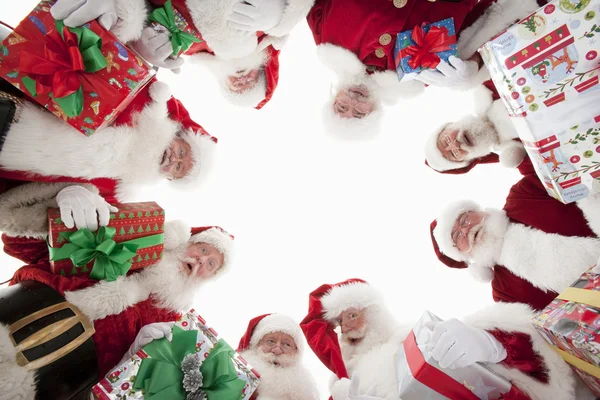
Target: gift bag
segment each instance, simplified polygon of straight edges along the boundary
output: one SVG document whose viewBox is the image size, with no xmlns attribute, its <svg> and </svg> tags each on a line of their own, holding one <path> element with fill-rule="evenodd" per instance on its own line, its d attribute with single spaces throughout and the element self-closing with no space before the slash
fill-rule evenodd
<svg viewBox="0 0 600 400">
<path fill-rule="evenodd" d="M 426 344 L 432 333 L 431 329 L 426 325 L 431 322 L 441 322 L 442 320 L 430 312 L 426 311 L 414 327 L 403 343 L 403 347 L 396 356 L 396 371 L 400 396 L 404 400 L 440 400 L 449 398 L 471 400 L 487 400 L 498 399 L 511 390 L 511 383 L 487 369 L 481 364 L 475 364 L 469 367 L 456 369 L 441 369 L 426 349 Z"/>
<path fill-rule="evenodd" d="M 100 227 L 96 233 L 86 229 L 70 229 L 66 227 L 60 217 L 60 209 L 48 209 L 49 235 L 47 240 L 49 249 L 51 269 L 53 273 L 63 275 L 84 275 L 100 280 L 114 281 L 120 276 L 126 275 L 128 271 L 140 269 L 158 262 L 162 257 L 164 238 L 164 232 L 165 212 L 156 202 L 143 202 L 122 204 L 117 205 L 118 212 L 110 214 L 110 221 L 107 227 Z"/>
<path fill-rule="evenodd" d="M 93 388 L 92 393 L 95 399 L 105 400 L 142 399 L 149 397 L 168 400 L 185 400 L 187 396 L 193 395 L 200 399 L 215 400 L 248 400 L 259 385 L 260 375 L 221 338 L 214 329 L 208 327 L 204 319 L 192 310 L 173 326 L 173 337 L 171 343 L 165 338 L 151 342 L 131 358 L 110 372 Z"/>
<path fill-rule="evenodd" d="M 50 13 L 50 8 L 56 0 L 43 0 L 36 7 L 0 45 L 0 76 L 57 116 L 86 135 L 91 135 L 96 130 L 109 125 L 127 106 L 135 96 L 150 80 L 156 73 L 153 69 L 95 21 L 78 28 L 68 28 L 60 21 L 54 20 Z"/>
</svg>

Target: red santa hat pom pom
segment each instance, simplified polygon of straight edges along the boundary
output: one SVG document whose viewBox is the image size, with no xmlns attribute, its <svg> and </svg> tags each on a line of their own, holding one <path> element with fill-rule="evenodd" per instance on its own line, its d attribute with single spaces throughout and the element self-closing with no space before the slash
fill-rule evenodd
<svg viewBox="0 0 600 400">
<path fill-rule="evenodd" d="M 467 257 L 464 255 L 455 247 L 451 236 L 452 228 L 457 218 L 462 214 L 469 211 L 480 211 L 481 207 L 475 202 L 468 200 L 459 201 L 451 203 L 446 206 L 439 215 L 436 225 L 433 229 L 433 240 L 439 247 L 440 252 L 446 255 L 456 261 L 468 261 Z"/>
<path fill-rule="evenodd" d="M 204 227 L 192 228 L 190 241 L 193 243 L 206 243 L 213 246 L 223 255 L 224 259 L 222 268 L 219 271 L 219 275 L 226 271 L 231 265 L 233 255 L 234 237 L 223 229 L 214 225 L 213 227 Z"/>
<path fill-rule="evenodd" d="M 190 190 L 195 188 L 203 181 L 204 181 L 212 169 L 215 161 L 215 152 L 218 139 L 209 134 L 204 128 L 193 120 L 187 110 L 179 100 L 172 98 L 167 103 L 170 118 L 180 123 L 182 129 L 181 136 L 191 147 L 193 165 L 191 169 L 184 178 L 171 180 L 171 184 L 176 188 L 184 190 Z"/>
<path fill-rule="evenodd" d="M 359 280 L 352 280 L 333 286 L 321 299 L 325 319 L 331 322 L 335 321 L 344 310 L 352 307 L 360 309 L 373 305 L 378 304 L 382 301 L 380 293 L 375 290 L 371 285 L 366 282 Z"/>
<path fill-rule="evenodd" d="M 433 169 L 439 172 L 442 172 L 450 170 L 457 170 L 468 167 L 469 167 L 470 161 L 458 162 L 451 161 L 445 158 L 440 151 L 437 144 L 439 135 L 449 123 L 445 123 L 442 125 L 437 127 L 431 134 L 426 143 L 425 150 L 426 164 Z"/>
<path fill-rule="evenodd" d="M 468 269 L 468 271 L 473 278 L 479 282 L 488 283 L 492 281 L 494 277 L 494 269 L 486 266 L 480 266 L 475 264 L 471 264 Z"/>
<path fill-rule="evenodd" d="M 242 338 L 238 347 L 238 351 L 243 351 L 255 348 L 263 337 L 268 334 L 279 332 L 290 335 L 293 339 L 298 349 L 298 355 L 301 356 L 303 349 L 303 343 L 304 339 L 299 324 L 291 318 L 285 315 L 276 313 L 270 314 L 262 315 L 251 320 L 245 334 Z"/>
<path fill-rule="evenodd" d="M 525 158 L 527 154 L 523 146 L 519 141 L 511 140 L 501 147 L 499 157 L 500 163 L 504 166 L 510 168 L 514 168 L 518 167 Z"/>
</svg>

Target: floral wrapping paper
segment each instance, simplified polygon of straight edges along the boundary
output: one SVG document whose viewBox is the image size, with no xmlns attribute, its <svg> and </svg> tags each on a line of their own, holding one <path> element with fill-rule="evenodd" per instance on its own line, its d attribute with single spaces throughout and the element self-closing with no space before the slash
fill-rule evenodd
<svg viewBox="0 0 600 400">
<path fill-rule="evenodd" d="M 49 93 L 57 87 L 53 84 L 48 93 L 37 93 L 40 88 L 34 84 L 40 80 L 35 75 L 21 71 L 24 57 L 33 57 L 38 61 L 32 65 L 39 64 L 37 57 L 49 59 L 46 46 L 56 49 L 56 43 L 51 43 L 52 34 L 57 32 L 56 21 L 51 17 L 50 8 L 57 0 L 43 0 L 35 8 L 0 45 L 0 76 L 20 90 L 30 96 L 38 103 L 72 126 L 88 136 L 97 130 L 111 124 L 122 110 L 123 111 L 135 96 L 151 79 L 155 75 L 155 71 L 137 55 L 121 43 L 111 34 L 94 21 L 83 26 L 100 37 L 100 58 L 104 58 L 106 66 L 96 72 L 90 73 L 77 70 L 75 74 L 81 85 L 83 100 L 81 113 L 76 116 L 69 116 Z M 57 62 L 52 63 L 53 67 L 59 65 L 59 73 L 78 67 L 66 67 L 63 61 L 70 57 L 64 49 Z M 77 64 L 77 60 L 71 58 L 67 63 Z M 48 80 L 52 80 L 54 75 L 44 75 Z M 33 86 L 37 89 L 32 92 Z"/>
<path fill-rule="evenodd" d="M 108 400 L 145 399 L 142 391 L 134 390 L 133 383 L 142 360 L 149 356 L 141 349 L 131 359 L 109 372 L 92 390 L 93 399 Z M 221 338 L 215 330 L 207 325 L 205 320 L 192 309 L 179 320 L 175 325 L 185 330 L 198 330 L 196 352 L 203 355 L 201 359 L 206 359 L 210 351 Z M 242 400 L 249 400 L 258 387 L 260 380 L 260 374 L 249 365 L 242 357 L 235 353 L 232 361 L 240 379 L 246 383 L 242 391 Z"/>
<path fill-rule="evenodd" d="M 579 200 L 600 189 L 598 178 L 600 174 L 600 139 L 597 135 L 600 128 L 600 88 L 599 84 L 600 59 L 600 0 L 554 0 L 485 44 L 480 52 L 502 99 L 532 160 L 537 173 L 550 195 L 564 203 L 568 203 Z"/>
<path fill-rule="evenodd" d="M 118 212 L 110 214 L 110 220 L 108 227 L 115 228 L 114 242 L 119 243 L 157 235 L 164 236 L 165 211 L 155 202 L 142 202 L 138 203 L 117 204 Z M 48 244 L 50 248 L 58 249 L 70 243 L 63 234 L 76 232 L 75 228 L 70 229 L 65 226 L 60 216 L 60 210 L 52 207 L 48 212 L 48 219 L 49 229 Z M 140 269 L 158 262 L 162 257 L 164 237 L 160 244 L 137 248 L 133 257 L 130 270 Z M 94 261 L 82 266 L 74 266 L 70 259 L 58 260 L 54 261 L 50 259 L 52 273 L 63 275 L 89 275 L 93 268 Z"/>
</svg>

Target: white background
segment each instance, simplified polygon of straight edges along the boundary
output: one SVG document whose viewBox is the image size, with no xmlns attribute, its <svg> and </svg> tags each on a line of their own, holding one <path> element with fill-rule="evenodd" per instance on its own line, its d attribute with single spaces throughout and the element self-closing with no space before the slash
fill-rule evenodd
<svg viewBox="0 0 600 400">
<path fill-rule="evenodd" d="M 431 246 L 429 225 L 444 202 L 471 197 L 485 206 L 502 208 L 509 189 L 519 178 L 518 172 L 498 166 L 479 166 L 465 176 L 447 176 L 435 173 L 423 164 L 423 148 L 428 132 L 440 123 L 470 111 L 471 96 L 429 88 L 423 98 L 388 109 L 383 133 L 374 140 L 365 142 L 343 142 L 329 137 L 321 125 L 321 109 L 330 89 L 331 72 L 319 63 L 310 29 L 303 23 L 296 28 L 281 55 L 280 84 L 272 101 L 261 111 L 241 109 L 227 104 L 208 71 L 188 63 L 180 76 L 162 70 L 160 78 L 171 85 L 176 96 L 183 101 L 195 120 L 218 138 L 218 164 L 208 181 L 194 192 L 182 194 L 162 187 L 140 194 L 140 200 L 155 200 L 166 209 L 168 219 L 185 219 L 191 226 L 220 225 L 236 236 L 236 263 L 227 275 L 203 288 L 195 303 L 196 308 L 234 348 L 244 332 L 248 321 L 261 313 L 284 312 L 299 321 L 306 315 L 309 293 L 322 284 L 339 282 L 354 277 L 365 279 L 383 292 L 399 320 L 415 321 L 426 308 L 444 318 L 467 314 L 492 301 L 490 285 L 477 283 L 463 270 L 451 270 L 437 260 Z M 23 0 L 2 6 L 0 19 L 14 26 L 37 4 L 37 0 Z M 328 370 L 307 350 L 305 358 L 318 383 L 322 399 L 327 398 Z M 0 281 L 8 280 L 21 263 L 1 253 Z"/>
</svg>

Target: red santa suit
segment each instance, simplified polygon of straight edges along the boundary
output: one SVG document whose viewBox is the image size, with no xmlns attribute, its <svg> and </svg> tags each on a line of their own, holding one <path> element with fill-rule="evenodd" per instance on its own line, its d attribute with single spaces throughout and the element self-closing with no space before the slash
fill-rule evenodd
<svg viewBox="0 0 600 400">
<path fill-rule="evenodd" d="M 479 210 L 478 206 L 471 202 L 463 202 L 452 205 L 435 221 L 431 225 L 431 235 L 435 252 L 443 263 L 452 268 L 468 268 L 480 278 L 492 283 L 493 294 L 495 301 L 523 302 L 537 309 L 543 308 L 563 289 L 578 278 L 580 274 L 595 264 L 600 253 L 600 243 L 588 226 L 585 217 L 576 204 L 564 204 L 549 196 L 536 174 L 530 161 L 527 159 L 518 167 L 523 175 L 521 180 L 511 188 L 503 210 L 490 210 L 498 215 L 500 223 L 508 227 L 504 237 L 502 248 L 494 258 L 500 258 L 504 262 L 467 264 L 467 260 L 453 246 L 449 234 L 453 222 L 460 213 L 470 210 Z M 550 260 L 543 258 L 552 253 Z"/>
<path fill-rule="evenodd" d="M 261 377 L 260 385 L 249 400 L 319 400 L 319 395 L 312 374 L 302 364 L 305 340 L 297 322 L 284 314 L 266 314 L 254 318 L 249 322 L 246 332 L 240 341 L 237 351 L 254 369 L 258 370 Z M 277 332 L 284 333 L 292 337 L 297 347 L 297 353 L 293 356 L 291 365 L 283 366 L 276 366 L 262 359 L 258 344 L 265 335 Z"/>
<path fill-rule="evenodd" d="M 86 277 L 76 276 L 67 277 L 53 274 L 47 259 L 41 260 L 36 264 L 24 266 L 16 272 L 10 284 L 31 280 L 43 283 L 54 289 L 92 321 L 95 331 L 92 337 L 96 348 L 99 375 L 103 376 L 112 368 L 118 364 L 133 342 L 141 328 L 149 323 L 176 321 L 180 316 L 181 310 L 191 307 L 191 302 L 201 283 L 179 275 L 180 261 L 186 250 L 185 243 L 208 243 L 216 247 L 224 256 L 223 266 L 219 272 L 220 275 L 230 267 L 233 237 L 218 227 L 190 228 L 179 222 L 167 223 L 165 231 L 165 247 L 162 260 L 158 263 L 120 278 L 116 282 L 97 281 Z"/>
<path fill-rule="evenodd" d="M 345 399 L 349 389 L 351 379 L 359 378 L 359 394 L 366 393 L 369 389 L 382 399 L 400 399 L 395 373 L 394 359 L 411 327 L 398 325 L 390 315 L 379 294 L 366 282 L 355 279 L 333 285 L 323 285 L 310 294 L 308 315 L 300 324 L 311 348 L 319 358 L 335 375 L 331 388 L 333 400 Z M 508 356 L 498 364 L 486 364 L 492 371 L 510 381 L 513 387 L 502 399 L 510 399 L 574 399 L 575 380 L 569 367 L 545 342 L 528 321 L 535 315 L 530 308 L 521 304 L 496 304 L 472 315 L 464 320 L 467 325 L 488 331 L 505 349 Z M 333 326 L 340 313 L 350 307 L 365 308 L 367 319 L 367 333 L 358 345 L 340 344 Z"/>
</svg>

